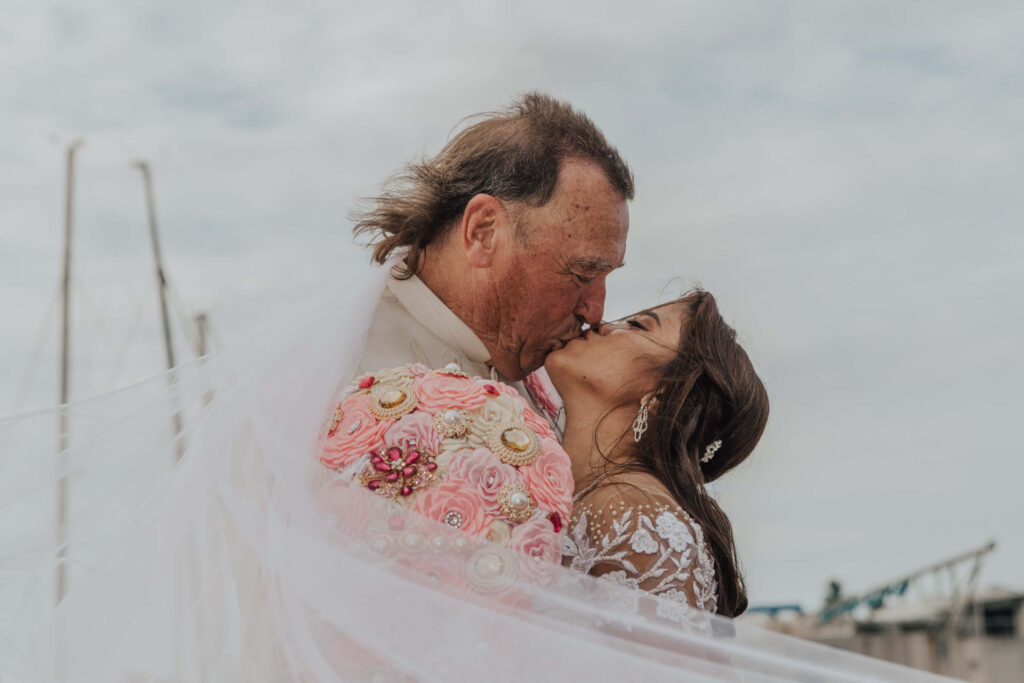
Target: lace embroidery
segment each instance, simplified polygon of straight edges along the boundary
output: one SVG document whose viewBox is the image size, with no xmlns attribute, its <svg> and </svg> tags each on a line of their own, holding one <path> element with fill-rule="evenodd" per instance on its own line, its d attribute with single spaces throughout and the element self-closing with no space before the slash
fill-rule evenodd
<svg viewBox="0 0 1024 683">
<path fill-rule="evenodd" d="M 594 573 L 610 583 L 644 590 L 668 601 L 658 608 L 658 615 L 676 621 L 691 621 L 690 607 L 714 613 L 717 605 L 717 586 L 712 558 L 706 548 L 702 529 L 687 513 L 676 505 L 663 503 L 632 505 L 622 502 L 608 506 L 593 506 L 584 500 L 574 511 L 569 533 L 563 537 L 563 564 L 585 573 Z"/>
</svg>

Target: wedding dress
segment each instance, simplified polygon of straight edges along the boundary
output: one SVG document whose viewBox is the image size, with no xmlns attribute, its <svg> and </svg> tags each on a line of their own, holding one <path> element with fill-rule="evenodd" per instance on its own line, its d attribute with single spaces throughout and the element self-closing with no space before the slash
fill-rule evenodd
<svg viewBox="0 0 1024 683">
<path fill-rule="evenodd" d="M 367 267 L 349 272 L 243 346 L 116 393 L 0 422 L 0 681 L 277 681 L 422 680 L 426 681 L 705 680 L 777 681 L 937 680 L 922 673 L 775 634 L 688 606 L 714 607 L 716 585 L 699 526 L 674 507 L 603 509 L 584 503 L 563 533 L 573 567 L 532 563 L 507 548 L 443 527 L 325 472 L 318 462 L 320 437 L 339 389 L 355 375 L 374 308 L 387 280 L 388 267 Z M 63 419 L 67 446 L 58 450 L 54 429 Z"/>
<path fill-rule="evenodd" d="M 563 539 L 564 562 L 573 569 L 599 577 L 614 584 L 644 591 L 664 599 L 658 606 L 659 615 L 698 627 L 704 624 L 700 612 L 715 613 L 717 601 L 717 588 L 713 561 L 705 544 L 703 530 L 697 522 L 670 497 L 662 493 L 652 493 L 630 487 L 611 484 L 598 488 L 582 497 L 574 507 L 568 533 Z"/>
</svg>

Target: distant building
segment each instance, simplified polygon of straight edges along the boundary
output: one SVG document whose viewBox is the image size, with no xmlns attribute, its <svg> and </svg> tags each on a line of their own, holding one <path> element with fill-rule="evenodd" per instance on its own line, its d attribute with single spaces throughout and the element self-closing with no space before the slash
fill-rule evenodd
<svg viewBox="0 0 1024 683">
<path fill-rule="evenodd" d="M 899 601 L 872 609 L 865 608 L 845 610 L 824 620 L 821 615 L 805 615 L 794 605 L 754 608 L 747 619 L 760 622 L 761 626 L 838 648 L 941 674 L 979 683 L 1022 683 L 1024 675 L 1024 593 L 993 587 L 977 588 L 969 598 L 958 603 L 947 599 L 921 599 L 913 602 Z"/>
</svg>

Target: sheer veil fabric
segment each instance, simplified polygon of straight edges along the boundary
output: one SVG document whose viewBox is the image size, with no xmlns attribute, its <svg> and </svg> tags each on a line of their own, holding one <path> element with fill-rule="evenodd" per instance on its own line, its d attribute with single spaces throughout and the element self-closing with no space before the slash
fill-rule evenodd
<svg viewBox="0 0 1024 683">
<path fill-rule="evenodd" d="M 128 389 L 61 408 L 0 420 L 0 681 L 308 681 L 393 680 L 456 681 L 677 680 L 925 681 L 939 678 L 768 632 L 532 559 L 439 525 L 393 505 L 319 465 L 318 456 L 330 407 L 357 369 L 372 315 L 392 264 L 351 270 L 241 348 L 189 364 Z M 64 531 L 56 537 L 58 486 L 67 488 Z M 58 453 L 55 427 L 64 415 L 69 446 Z M 63 567 L 64 597 L 56 604 L 59 567 Z M 171 416 L 178 413 L 185 428 L 175 437 Z"/>
</svg>

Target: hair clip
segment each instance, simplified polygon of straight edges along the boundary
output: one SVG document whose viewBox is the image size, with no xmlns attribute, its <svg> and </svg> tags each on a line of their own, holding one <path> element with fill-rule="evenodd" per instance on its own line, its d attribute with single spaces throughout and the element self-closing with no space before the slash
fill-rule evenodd
<svg viewBox="0 0 1024 683">
<path fill-rule="evenodd" d="M 720 448 L 723 442 L 719 439 L 708 445 L 701 460 L 702 463 L 706 463 L 712 460 L 715 454 Z"/>
</svg>

